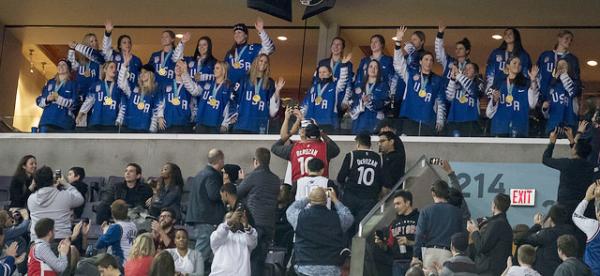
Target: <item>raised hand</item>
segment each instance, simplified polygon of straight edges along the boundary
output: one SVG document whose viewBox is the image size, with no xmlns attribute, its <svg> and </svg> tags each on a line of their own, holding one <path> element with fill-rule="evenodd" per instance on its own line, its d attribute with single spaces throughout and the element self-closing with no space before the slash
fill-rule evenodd
<svg viewBox="0 0 600 276">
<path fill-rule="evenodd" d="M 537 212 L 534 216 L 533 222 L 535 223 L 533 224 L 539 224 L 540 226 L 543 222 L 543 214 L 539 212 Z"/>
<path fill-rule="evenodd" d="M 343 64 L 347 63 L 351 60 L 352 56 L 352 53 L 349 53 L 343 57 L 342 62 Z"/>
<path fill-rule="evenodd" d="M 555 128 L 549 135 L 549 139 L 552 144 L 556 143 L 557 138 L 558 134 L 558 128 Z"/>
<path fill-rule="evenodd" d="M 9 247 L 5 250 L 5 255 L 8 256 L 16 257 L 17 255 L 18 244 L 15 240 L 15 242 L 12 242 Z"/>
<path fill-rule="evenodd" d="M 440 22 L 438 25 L 438 32 L 440 33 L 444 33 L 444 32 L 446 28 L 446 26 Z"/>
<path fill-rule="evenodd" d="M 451 73 L 451 77 L 452 79 L 456 79 L 456 78 L 459 73 L 459 71 L 458 66 L 454 65 L 452 65 Z"/>
<path fill-rule="evenodd" d="M 188 69 L 186 64 L 183 60 L 179 60 L 178 62 L 177 60 L 176 66 L 180 67 L 180 69 L 182 73 L 182 74 L 186 74 L 188 73 Z"/>
<path fill-rule="evenodd" d="M 285 84 L 285 80 L 281 77 L 280 77 L 275 84 L 276 91 L 280 91 L 284 86 Z"/>
<path fill-rule="evenodd" d="M 257 19 L 254 25 L 256 30 L 260 33 L 262 33 L 264 30 L 264 22 L 262 18 L 261 17 L 257 17 Z"/>
<path fill-rule="evenodd" d="M 403 37 L 407 30 L 407 27 L 403 26 L 400 26 L 396 31 L 396 40 L 398 41 L 402 41 Z"/>
<path fill-rule="evenodd" d="M 578 127 L 577 132 L 581 132 L 581 133 L 585 132 L 589 123 L 589 122 L 585 120 L 581 120 L 578 125 Z"/>
<path fill-rule="evenodd" d="M 190 32 L 186 32 L 185 34 L 184 32 L 183 38 L 182 36 L 181 42 L 186 43 L 191 39 L 191 34 Z"/>
<path fill-rule="evenodd" d="M 597 182 L 599 181 L 596 181 L 588 187 L 586 191 L 585 198 L 585 200 L 590 201 L 596 196 L 596 195 L 595 191 L 597 187 Z"/>
<path fill-rule="evenodd" d="M 493 90 L 492 93 L 492 97 L 494 102 L 497 103 L 499 101 L 500 97 L 500 91 L 496 90 Z"/>
<path fill-rule="evenodd" d="M 58 246 L 58 250 L 61 256 L 67 256 L 70 249 L 71 242 L 67 239 L 62 239 L 64 240 L 61 240 Z"/>
<path fill-rule="evenodd" d="M 531 69 L 528 73 L 531 81 L 533 81 L 537 78 L 539 71 L 539 67 L 537 65 L 533 65 Z"/>
<path fill-rule="evenodd" d="M 542 105 L 542 109 L 546 110 L 548 109 L 550 105 L 549 101 L 544 101 Z"/>
<path fill-rule="evenodd" d="M 77 42 L 73 41 L 72 41 L 68 43 L 69 48 L 71 49 L 75 49 L 76 45 L 77 47 Z"/>
<path fill-rule="evenodd" d="M 105 30 L 107 33 L 111 33 L 114 28 L 114 27 L 111 20 L 109 19 L 108 18 L 105 22 L 104 27 L 105 25 Z"/>
<path fill-rule="evenodd" d="M 164 118 L 165 117 L 159 117 L 157 121 L 158 123 L 159 130 L 165 130 L 166 128 L 166 122 Z"/>
</svg>

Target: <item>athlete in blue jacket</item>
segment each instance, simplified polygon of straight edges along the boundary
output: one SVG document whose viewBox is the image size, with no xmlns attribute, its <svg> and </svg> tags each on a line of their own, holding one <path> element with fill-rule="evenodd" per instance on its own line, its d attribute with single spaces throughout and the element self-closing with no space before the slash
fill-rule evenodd
<svg viewBox="0 0 600 276">
<path fill-rule="evenodd" d="M 349 106 L 349 113 L 352 119 L 352 133 L 357 134 L 363 132 L 373 133 L 377 125 L 384 117 L 383 110 L 385 105 L 389 100 L 389 93 L 390 89 L 388 83 L 384 79 L 382 70 L 378 61 L 374 59 L 368 63 L 366 75 L 361 83 L 355 83 L 354 88 L 346 93 L 344 99 L 344 105 Z"/>
<path fill-rule="evenodd" d="M 116 78 L 117 76 L 116 63 L 113 61 L 108 61 L 103 64 L 100 76 L 101 80 L 91 86 L 77 117 L 77 127 L 85 127 L 92 132 L 117 132 L 116 121 L 118 115 L 122 97 L 125 97 L 121 89 L 118 87 Z"/>
<path fill-rule="evenodd" d="M 107 20 L 105 23 L 105 30 L 102 48 L 102 53 L 106 61 L 115 61 L 117 68 L 117 75 L 120 70 L 126 56 L 131 59 L 129 67 L 129 71 L 128 80 L 131 85 L 134 85 L 137 81 L 138 76 L 142 66 L 142 62 L 140 58 L 132 53 L 132 38 L 128 35 L 122 35 L 117 38 L 117 48 L 116 50 L 112 48 L 112 31 L 114 27 L 111 21 Z"/>
<path fill-rule="evenodd" d="M 183 57 L 184 45 L 189 40 L 191 36 L 189 32 L 184 34 L 180 42 L 175 47 L 175 33 L 170 30 L 164 30 L 161 35 L 161 44 L 163 48 L 162 50 L 155 52 L 151 55 L 147 64 L 153 66 L 156 76 L 156 80 L 159 85 L 170 83 L 175 77 L 174 69 L 176 62 Z"/>
<path fill-rule="evenodd" d="M 479 73 L 479 67 L 474 63 L 469 62 L 465 66 L 461 73 L 458 66 L 453 66 L 450 75 L 450 80 L 446 88 L 446 100 L 450 103 L 447 116 L 447 133 L 451 136 L 459 137 L 460 136 L 474 136 L 478 134 L 480 130 L 478 123 L 480 114 L 479 109 L 479 98 L 483 95 L 484 85 L 483 81 L 478 77 Z"/>
<path fill-rule="evenodd" d="M 61 59 L 58 63 L 57 68 L 57 75 L 52 79 L 48 80 L 42 90 L 41 95 L 37 97 L 36 102 L 39 107 L 43 109 L 42 115 L 39 122 L 39 131 L 43 133 L 50 132 L 68 132 L 74 129 L 75 108 L 78 104 L 77 87 L 76 82 L 70 79 L 71 65 L 69 61 L 65 59 Z"/>
<path fill-rule="evenodd" d="M 187 64 L 188 69 L 187 70 L 190 76 L 194 81 L 200 85 L 203 85 L 208 82 L 214 79 L 214 68 L 217 61 L 213 55 L 212 50 L 213 49 L 212 40 L 207 36 L 203 36 L 198 39 L 194 55 L 189 57 L 185 57 L 184 59 Z"/>
<path fill-rule="evenodd" d="M 534 66 L 529 72 L 529 79 L 526 78 L 521 71 L 523 67 L 520 62 L 520 58 L 516 56 L 509 58 L 507 66 L 508 74 L 501 78 L 496 78 L 494 83 L 491 88 L 491 93 L 486 112 L 487 117 L 491 119 L 491 129 L 490 133 L 495 136 L 514 137 L 527 137 L 529 129 L 528 117 L 529 109 L 533 109 L 537 104 L 539 96 L 539 91 L 537 83 L 538 67 Z"/>
<path fill-rule="evenodd" d="M 537 61 L 537 64 L 540 70 L 540 74 L 539 78 L 540 84 L 540 91 L 541 95 L 544 100 L 548 99 L 549 95 L 551 81 L 555 78 L 557 67 L 559 60 L 565 60 L 568 64 L 571 79 L 574 83 L 577 90 L 573 92 L 578 95 L 581 93 L 582 86 L 580 76 L 580 67 L 578 59 L 573 53 L 569 52 L 570 46 L 574 38 L 573 33 L 567 30 L 562 30 L 558 33 L 557 42 L 553 50 L 543 52 L 539 57 Z"/>
<path fill-rule="evenodd" d="M 487 60 L 486 75 L 486 93 L 488 94 L 492 92 L 488 89 L 495 83 L 495 79 L 503 77 L 506 65 L 511 57 L 519 57 L 520 63 L 522 67 L 521 70 L 526 72 L 531 69 L 531 60 L 529 55 L 525 50 L 522 45 L 520 32 L 514 28 L 507 28 L 504 32 L 504 40 L 501 44 L 500 47 L 492 51 Z"/>
<path fill-rule="evenodd" d="M 183 78 L 183 74 L 187 75 L 187 64 L 181 60 L 176 63 L 175 72 L 175 77 L 171 83 L 167 83 L 161 86 L 160 92 L 157 96 L 160 103 L 157 118 L 159 126 L 165 124 L 165 132 L 170 133 L 191 133 L 192 129 L 192 100 L 194 96 L 184 83 Z"/>
<path fill-rule="evenodd" d="M 548 134 L 558 126 L 563 127 L 571 127 L 574 131 L 577 127 L 578 120 L 577 99 L 580 95 L 581 89 L 578 82 L 574 81 L 574 77 L 575 73 L 571 70 L 570 63 L 565 59 L 558 60 L 556 70 L 553 70 L 553 77 L 547 85 L 547 94 L 542 93 L 544 100 L 542 107 L 542 113 L 547 120 L 545 132 Z"/>
<path fill-rule="evenodd" d="M 78 86 L 76 93 L 81 103 L 91 85 L 99 80 L 100 67 L 105 61 L 104 57 L 98 49 L 98 41 L 96 35 L 92 33 L 89 33 L 84 36 L 82 43 L 73 42 L 69 43 L 68 59 L 72 65 L 71 69 L 75 71 L 75 81 Z M 78 110 L 79 106 L 75 108 Z"/>
</svg>

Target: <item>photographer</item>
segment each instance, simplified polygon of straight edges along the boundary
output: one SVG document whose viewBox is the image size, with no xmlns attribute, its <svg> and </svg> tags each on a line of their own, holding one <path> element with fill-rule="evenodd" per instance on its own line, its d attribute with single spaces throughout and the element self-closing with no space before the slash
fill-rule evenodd
<svg viewBox="0 0 600 276">
<path fill-rule="evenodd" d="M 252 250 L 257 246 L 257 232 L 249 223 L 247 216 L 248 212 L 238 211 L 233 212 L 228 212 L 225 217 L 225 221 L 219 225 L 217 229 L 210 235 L 210 244 L 211 248 L 214 253 L 214 257 L 211 268 L 211 275 L 250 275 L 251 271 L 250 255 Z"/>
<path fill-rule="evenodd" d="M 10 244 L 15 241 L 19 243 L 20 247 L 19 254 L 25 251 L 28 238 L 30 223 L 30 218 L 27 209 L 19 209 L 10 213 L 4 210 L 0 211 L 0 226 L 3 230 L 4 236 L 4 244 Z"/>
</svg>

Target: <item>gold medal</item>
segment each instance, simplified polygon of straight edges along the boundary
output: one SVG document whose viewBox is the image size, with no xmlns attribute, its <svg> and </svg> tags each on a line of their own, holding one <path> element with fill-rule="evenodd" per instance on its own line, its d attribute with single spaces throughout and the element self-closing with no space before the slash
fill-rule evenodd
<svg viewBox="0 0 600 276">
<path fill-rule="evenodd" d="M 176 106 L 180 104 L 180 102 L 179 98 L 173 98 L 171 102 L 172 104 Z"/>
<path fill-rule="evenodd" d="M 316 105 L 320 105 L 322 101 L 322 97 L 321 96 L 317 96 L 319 97 L 316 97 L 315 102 Z"/>
<path fill-rule="evenodd" d="M 90 77 L 91 75 L 91 73 L 89 69 L 86 69 L 84 72 L 84 76 L 86 77 Z"/>
<path fill-rule="evenodd" d="M 196 74 L 195 72 L 194 78 L 196 82 L 199 82 L 201 79 L 201 73 L 197 72 Z"/>
<path fill-rule="evenodd" d="M 145 107 L 145 106 L 144 102 L 139 102 L 137 105 L 137 107 L 139 110 L 143 110 Z"/>
<path fill-rule="evenodd" d="M 426 97 L 427 93 L 424 89 L 421 89 L 418 94 L 419 97 L 424 98 Z"/>
<path fill-rule="evenodd" d="M 507 103 L 509 104 L 513 102 L 513 96 L 511 95 L 507 95 L 505 98 L 506 103 Z"/>
<path fill-rule="evenodd" d="M 466 95 L 464 95 L 459 98 L 459 102 L 463 104 L 466 103 L 467 103 L 468 99 L 467 99 Z"/>
<path fill-rule="evenodd" d="M 209 105 L 213 107 L 216 107 L 218 103 L 216 99 L 212 97 L 209 99 Z"/>
<path fill-rule="evenodd" d="M 240 69 L 241 67 L 241 63 L 239 61 L 235 61 L 233 64 L 233 67 L 236 69 Z"/>
<path fill-rule="evenodd" d="M 126 79 L 129 79 L 131 75 L 131 73 L 129 72 L 127 72 L 126 77 Z"/>
<path fill-rule="evenodd" d="M 160 67 L 158 72 L 160 76 L 165 76 L 167 75 L 167 71 L 166 68 L 162 67 Z"/>
<path fill-rule="evenodd" d="M 252 99 L 255 103 L 258 103 L 261 99 L 260 95 L 257 94 L 253 96 Z"/>
<path fill-rule="evenodd" d="M 106 96 L 104 99 L 104 105 L 111 106 L 113 102 L 113 99 L 110 97 Z"/>
</svg>

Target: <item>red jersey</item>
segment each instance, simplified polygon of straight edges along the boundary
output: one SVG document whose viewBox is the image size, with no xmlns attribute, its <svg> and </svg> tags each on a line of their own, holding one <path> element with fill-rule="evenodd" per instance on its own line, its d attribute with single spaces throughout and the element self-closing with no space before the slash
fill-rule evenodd
<svg viewBox="0 0 600 276">
<path fill-rule="evenodd" d="M 30 248 L 30 250 L 28 256 L 28 275 L 35 276 L 55 276 L 58 274 L 52 270 L 52 268 L 42 261 L 35 256 L 35 252 L 36 244 L 34 243 Z"/>
<path fill-rule="evenodd" d="M 324 172 L 323 176 L 328 178 L 328 169 L 327 150 L 327 146 L 326 142 L 313 140 L 314 141 L 295 142 L 292 148 L 290 155 L 290 161 L 292 169 L 292 182 L 294 183 L 300 178 L 308 175 L 308 171 L 307 167 L 308 161 L 314 158 L 318 158 L 324 162 Z"/>
</svg>

